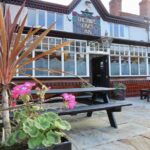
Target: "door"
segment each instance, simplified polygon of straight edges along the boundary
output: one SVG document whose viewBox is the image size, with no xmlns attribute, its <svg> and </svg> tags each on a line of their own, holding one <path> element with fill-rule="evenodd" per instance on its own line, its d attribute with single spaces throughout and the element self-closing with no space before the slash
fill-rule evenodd
<svg viewBox="0 0 150 150">
<path fill-rule="evenodd" d="M 92 59 L 91 62 L 91 68 L 92 84 L 97 87 L 109 87 L 109 75 L 108 60 L 108 56 L 103 56 L 101 57 L 97 57 Z"/>
</svg>

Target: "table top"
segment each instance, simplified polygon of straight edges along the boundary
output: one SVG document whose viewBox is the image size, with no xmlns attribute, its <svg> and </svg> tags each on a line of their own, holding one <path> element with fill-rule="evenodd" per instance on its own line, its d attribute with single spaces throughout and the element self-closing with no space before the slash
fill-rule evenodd
<svg viewBox="0 0 150 150">
<path fill-rule="evenodd" d="M 101 87 L 90 87 L 88 88 L 71 88 L 57 89 L 51 89 L 46 92 L 48 94 L 55 94 L 70 93 L 74 93 L 89 92 L 106 92 L 115 90 L 115 88 L 111 88 Z M 36 94 L 36 90 L 34 90 L 33 89 L 32 94 Z"/>
</svg>

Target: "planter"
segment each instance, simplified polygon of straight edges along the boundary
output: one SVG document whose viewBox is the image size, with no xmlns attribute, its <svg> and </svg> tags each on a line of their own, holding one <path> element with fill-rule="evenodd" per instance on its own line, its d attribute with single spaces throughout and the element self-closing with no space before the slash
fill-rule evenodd
<svg viewBox="0 0 150 150">
<path fill-rule="evenodd" d="M 43 148 L 35 149 L 36 150 L 71 150 L 72 149 L 71 146 L 71 142 L 70 142 L 66 139 L 62 139 L 62 143 L 54 145 L 54 146 L 48 148 L 47 146 L 47 148 Z"/>
<path fill-rule="evenodd" d="M 114 93 L 114 98 L 117 100 L 125 100 L 126 94 L 126 89 L 124 88 L 119 88 L 115 90 Z"/>
<path fill-rule="evenodd" d="M 62 139 L 62 143 L 58 144 L 56 144 L 50 147 L 46 147 L 35 149 L 33 150 L 71 150 L 72 149 L 71 146 L 71 141 L 70 143 L 67 139 L 63 138 L 65 139 Z M 0 147 L 0 149 L 5 150 L 28 150 L 27 145 L 19 144 L 9 147 Z"/>
</svg>

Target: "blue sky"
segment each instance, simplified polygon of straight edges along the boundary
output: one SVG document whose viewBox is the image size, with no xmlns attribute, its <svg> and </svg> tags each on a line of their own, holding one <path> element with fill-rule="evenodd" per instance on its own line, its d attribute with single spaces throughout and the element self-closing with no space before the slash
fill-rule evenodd
<svg viewBox="0 0 150 150">
<path fill-rule="evenodd" d="M 134 13 L 135 14 L 139 14 L 139 2 L 142 0 L 122 0 L 122 5 L 123 7 L 122 8 L 124 12 Z M 54 0 L 46 0 L 44 1 L 49 1 L 55 3 L 64 4 L 62 5 L 67 5 L 73 0 L 56 0 L 58 1 Z M 107 9 L 108 11 L 109 7 L 109 1 L 111 0 L 101 0 Z"/>
</svg>

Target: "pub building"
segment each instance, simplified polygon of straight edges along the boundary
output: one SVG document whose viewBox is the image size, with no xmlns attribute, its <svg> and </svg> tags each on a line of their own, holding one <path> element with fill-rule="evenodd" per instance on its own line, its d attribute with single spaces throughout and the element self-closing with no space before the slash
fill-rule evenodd
<svg viewBox="0 0 150 150">
<path fill-rule="evenodd" d="M 140 15 L 136 15 L 124 12 L 121 12 L 122 0 L 111 0 L 109 4 L 110 10 L 110 14 L 106 9 L 100 0 L 74 0 L 67 6 L 52 3 L 41 0 L 28 0 L 22 14 L 21 20 L 25 14 L 28 13 L 28 17 L 27 19 L 23 37 L 29 30 L 32 26 L 36 28 L 37 27 L 42 26 L 42 30 L 46 29 L 54 22 L 56 22 L 55 27 L 43 40 L 39 46 L 31 53 L 33 57 L 42 52 L 48 50 L 52 47 L 64 41 L 71 40 L 75 40 L 71 45 L 60 49 L 51 55 L 48 55 L 26 66 L 26 68 L 43 68 L 60 70 L 60 72 L 51 72 L 35 70 L 27 70 L 25 74 L 29 74 L 41 80 L 53 88 L 63 88 L 80 87 L 82 82 L 78 77 L 81 77 L 90 82 L 96 86 L 102 86 L 111 87 L 114 83 L 119 82 L 126 84 L 127 88 L 127 96 L 135 96 L 139 95 L 139 90 L 143 88 L 150 88 L 150 42 L 149 44 L 150 33 L 149 28 L 150 4 L 150 0 L 143 0 L 139 3 Z M 0 0 L 0 4 L 4 10 L 4 12 L 9 5 L 13 20 L 15 14 L 24 0 Z M 14 81 L 19 82 L 23 82 L 30 79 L 18 73 L 14 78 Z M 25 45 L 28 46 L 37 35 L 34 35 L 32 39 Z"/>
</svg>

